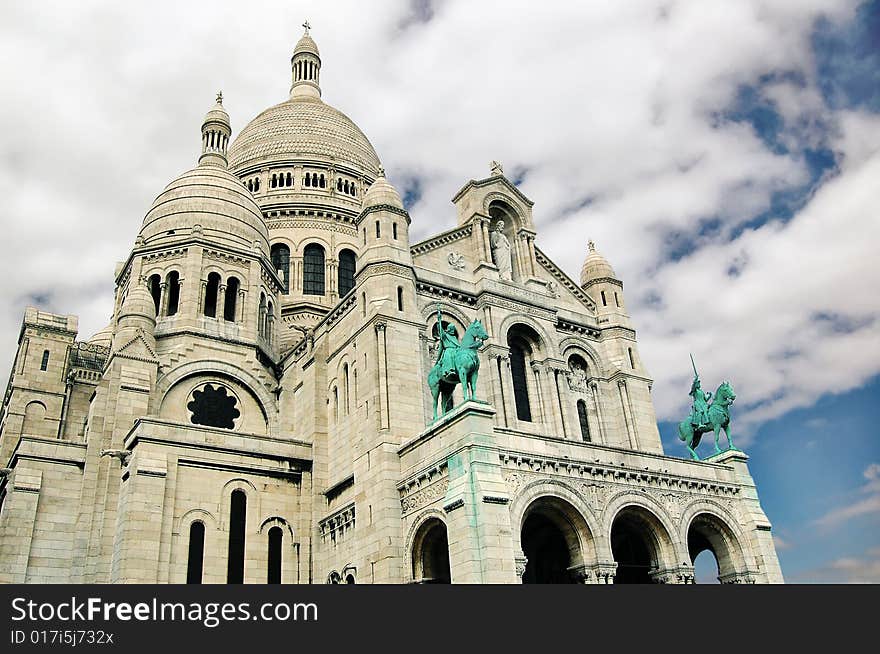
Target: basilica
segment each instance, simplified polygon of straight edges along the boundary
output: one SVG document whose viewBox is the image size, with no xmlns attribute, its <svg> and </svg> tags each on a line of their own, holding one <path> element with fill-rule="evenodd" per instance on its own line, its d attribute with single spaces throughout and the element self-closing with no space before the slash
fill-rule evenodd
<svg viewBox="0 0 880 654">
<path fill-rule="evenodd" d="M 322 57 L 307 28 L 292 53 L 290 97 L 260 113 L 233 137 L 221 94 L 203 119 L 199 161 L 165 187 L 148 209 L 126 258 L 115 266 L 113 312 L 109 325 L 86 340 L 79 335 L 77 317 L 27 308 L 3 405 L 0 434 L 0 583 L 694 583 L 694 558 L 707 549 L 715 556 L 721 583 L 782 583 L 781 569 L 745 454 L 731 449 L 700 462 L 664 453 L 652 403 L 652 379 L 642 363 L 621 280 L 594 244 L 588 243 L 578 279 L 561 269 L 539 248 L 532 203 L 494 161 L 485 178 L 466 181 L 451 200 L 455 227 L 416 243 L 409 238 L 412 221 L 441 218 L 411 216 L 367 137 L 350 118 L 321 99 Z M 469 352 L 468 378 L 437 400 L 428 381 L 436 364 Z"/>
</svg>

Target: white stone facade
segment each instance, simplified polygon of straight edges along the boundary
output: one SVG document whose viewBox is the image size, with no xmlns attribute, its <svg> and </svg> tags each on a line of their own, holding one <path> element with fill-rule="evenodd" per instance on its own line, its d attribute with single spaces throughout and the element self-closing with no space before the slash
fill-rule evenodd
<svg viewBox="0 0 880 654">
<path fill-rule="evenodd" d="M 77 341 L 77 318 L 27 309 L 4 403 L 0 436 L 0 582 L 345 583 L 693 582 L 693 555 L 711 548 L 724 582 L 782 583 L 768 522 L 742 452 L 729 452 L 702 463 L 664 455 L 651 400 L 651 378 L 642 365 L 619 279 L 591 244 L 579 283 L 571 279 L 537 247 L 531 203 L 494 163 L 489 178 L 469 181 L 453 199 L 458 226 L 419 243 L 409 242 L 410 217 L 367 138 L 345 115 L 320 100 L 320 51 L 307 34 L 293 51 L 291 98 L 259 115 L 233 140 L 221 98 L 204 119 L 200 165 L 171 182 L 149 210 L 129 257 L 116 268 L 116 300 L 111 324 L 87 342 Z M 426 378 L 435 360 L 437 308 L 460 336 L 479 318 L 490 336 L 479 352 L 478 401 L 461 403 L 434 423 Z M 492 234 L 502 220 L 511 263 L 493 261 Z"/>
</svg>

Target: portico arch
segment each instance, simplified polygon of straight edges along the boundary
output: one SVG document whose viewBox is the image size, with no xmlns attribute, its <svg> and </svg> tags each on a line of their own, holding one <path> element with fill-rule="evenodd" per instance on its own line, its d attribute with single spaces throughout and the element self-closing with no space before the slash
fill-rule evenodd
<svg viewBox="0 0 880 654">
<path fill-rule="evenodd" d="M 609 535 L 612 555 L 617 566 L 615 584 L 655 583 L 655 572 L 675 567 L 675 548 L 669 531 L 658 516 L 646 506 L 638 504 L 626 504 L 616 512 L 612 521 Z"/>
<path fill-rule="evenodd" d="M 412 580 L 416 583 L 429 584 L 451 584 L 451 576 L 448 539 L 446 523 L 436 515 L 430 515 L 419 524 L 415 532 L 410 549 L 410 557 Z"/>
<path fill-rule="evenodd" d="M 685 531 L 688 554 L 692 565 L 701 553 L 708 551 L 712 554 L 717 564 L 719 581 L 736 581 L 749 576 L 749 567 L 741 539 L 737 534 L 730 520 L 722 516 L 719 511 L 702 506 L 690 512 Z"/>
</svg>

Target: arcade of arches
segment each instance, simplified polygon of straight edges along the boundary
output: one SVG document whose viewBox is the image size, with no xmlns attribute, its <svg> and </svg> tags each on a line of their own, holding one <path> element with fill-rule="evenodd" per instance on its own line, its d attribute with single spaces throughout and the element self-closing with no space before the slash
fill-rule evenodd
<svg viewBox="0 0 880 654">
<path fill-rule="evenodd" d="M 598 563 L 597 546 L 587 522 L 578 510 L 566 500 L 557 497 L 543 496 L 533 501 L 522 515 L 520 541 L 524 564 L 520 569 L 522 584 L 561 584 L 594 582 L 590 570 L 602 568 Z M 693 583 L 693 575 L 675 575 L 670 572 L 674 565 L 675 547 L 667 530 L 652 512 L 642 506 L 626 505 L 616 514 L 612 523 L 609 540 L 611 560 L 605 567 L 614 571 L 604 581 L 619 584 L 667 583 L 675 576 L 686 583 Z M 687 545 L 691 565 L 701 553 L 708 551 L 718 563 L 719 581 L 740 581 L 744 580 L 742 551 L 732 531 L 721 519 L 709 514 L 699 514 L 690 523 L 687 534 Z M 439 517 L 429 517 L 417 528 L 411 547 L 411 580 L 416 583 L 450 583 L 452 578 L 446 525 Z"/>
</svg>

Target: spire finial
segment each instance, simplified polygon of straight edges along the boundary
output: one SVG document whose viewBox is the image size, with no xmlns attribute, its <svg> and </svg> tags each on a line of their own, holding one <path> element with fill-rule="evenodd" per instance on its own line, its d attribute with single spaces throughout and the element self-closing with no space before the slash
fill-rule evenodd
<svg viewBox="0 0 880 654">
<path fill-rule="evenodd" d="M 490 163 L 490 174 L 493 176 L 503 175 L 503 167 L 501 163 L 495 160 Z"/>
<path fill-rule="evenodd" d="M 309 31 L 311 27 L 310 23 L 308 19 L 306 19 L 302 25 L 304 27 L 305 31 L 305 35 L 309 35 Z"/>
<path fill-rule="evenodd" d="M 217 104 L 222 106 L 223 94 L 222 90 L 220 90 L 217 94 L 216 98 L 216 102 Z"/>
<path fill-rule="evenodd" d="M 594 242 L 591 238 L 588 242 L 588 248 L 590 252 L 594 252 L 596 248 Z"/>
</svg>

